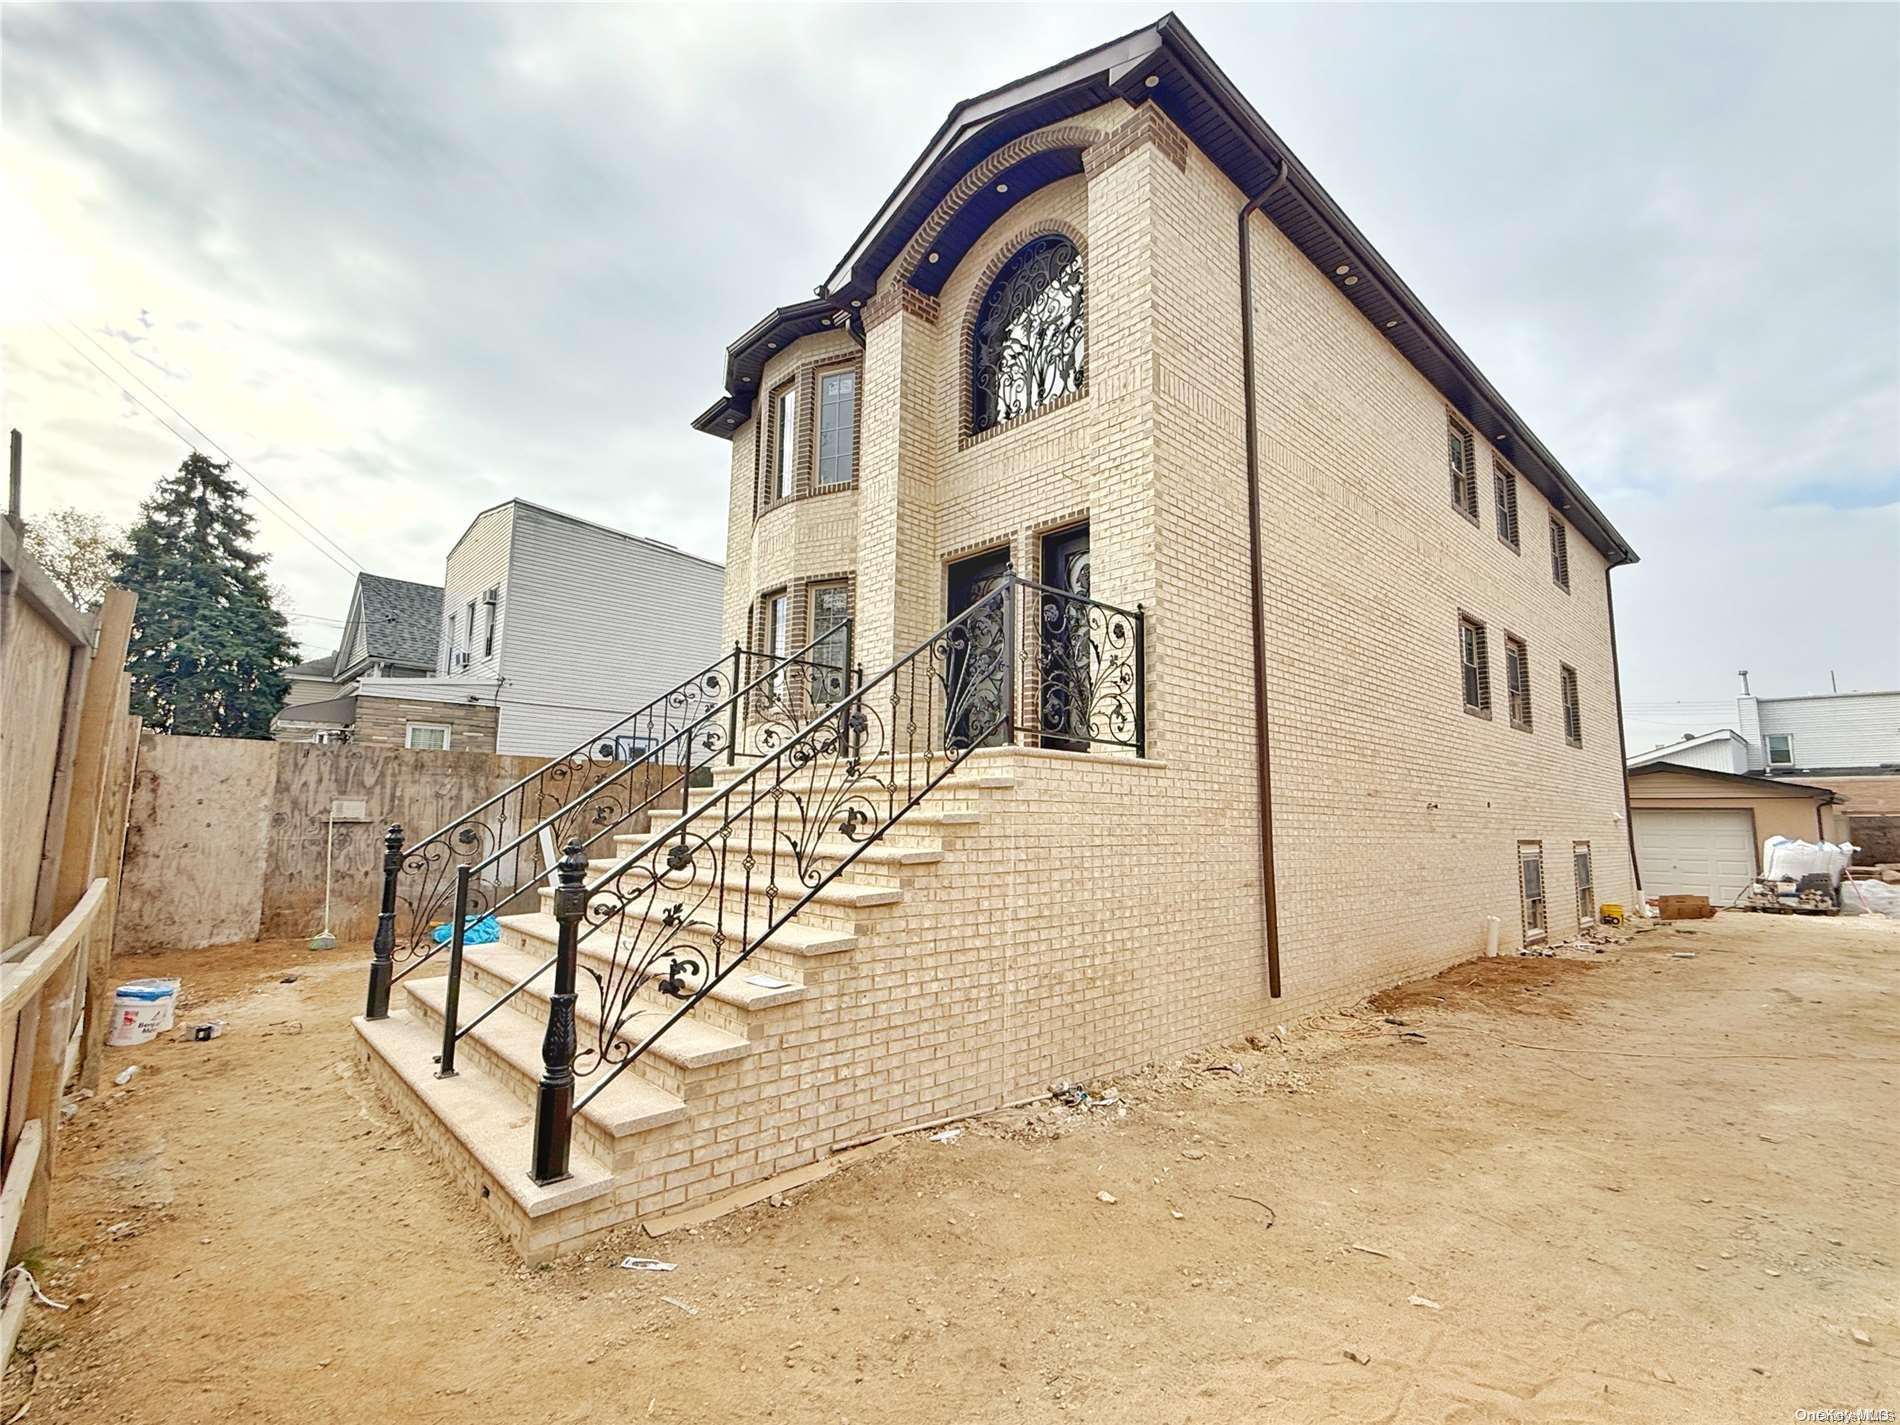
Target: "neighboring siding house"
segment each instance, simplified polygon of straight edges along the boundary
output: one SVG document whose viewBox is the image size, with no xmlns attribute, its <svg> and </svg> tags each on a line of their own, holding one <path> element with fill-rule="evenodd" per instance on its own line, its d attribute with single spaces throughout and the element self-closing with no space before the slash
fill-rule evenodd
<svg viewBox="0 0 1900 1425">
<path fill-rule="evenodd" d="M 353 739 L 360 709 L 354 689 L 362 679 L 412 679 L 429 676 L 436 666 L 436 640 L 442 605 L 442 587 L 362 573 L 355 580 L 337 652 L 288 669 L 290 685 L 286 703 L 272 723 L 273 736 L 280 741 L 340 741 Z"/>
<path fill-rule="evenodd" d="M 824 818 L 802 911 L 763 943 L 764 980 L 732 977 L 592 1101 L 571 1177 L 527 1182 L 528 1129 L 478 1163 L 433 1125 L 459 1111 L 429 1090 L 442 983 L 404 980 L 405 1009 L 360 1024 L 365 1062 L 531 1256 L 578 1245 L 624 1221 L 805 1165 L 839 1145 L 982 1110 L 1266 1028 L 1481 954 L 1494 924 L 1506 949 L 1574 935 L 1603 902 L 1634 901 L 1608 576 L 1636 554 L 1173 15 L 956 108 L 814 298 L 772 310 L 725 351 L 724 390 L 694 425 L 731 443 L 723 641 L 781 654 L 850 629 L 826 665 L 865 669 L 863 700 L 800 736 L 838 738 L 807 779 L 875 779 L 879 754 L 908 769 L 974 725 L 997 731 L 884 842 L 865 842 L 900 798 L 775 797 L 760 816 Z M 640 903 L 647 918 L 723 876 L 741 876 L 741 912 L 692 931 L 731 949 L 790 891 L 756 857 L 788 840 L 724 809 L 797 764 L 771 751 L 667 836 L 622 838 L 633 865 L 688 891 Z M 545 985 L 468 1032 L 468 1080 L 494 1074 L 531 1096 L 539 1063 L 511 1063 L 508 1043 L 540 1044 Z M 501 945 L 470 949 L 478 1009 L 550 954 L 551 918 L 505 918 Z M 599 660 L 616 618 L 568 593 L 547 617 Z M 1066 700 L 1120 689 L 1129 695 L 1085 727 Z M 1011 674 L 978 698 L 961 673 L 997 655 Z M 1052 638 L 1037 605 L 1090 613 Z M 674 1003 L 616 959 L 648 1010 Z M 1006 590 L 1026 617 L 977 620 Z M 582 975 L 584 1035 L 604 1010 Z M 584 951 L 600 976 L 612 938 Z M 447 614 L 468 601 L 452 572 Z"/>
<path fill-rule="evenodd" d="M 1900 862 L 1900 690 L 1771 698 L 1745 696 L 1738 700 L 1736 725 L 1637 754 L 1629 759 L 1631 794 L 1638 853 L 1646 893 L 1703 893 L 1727 903 L 1744 835 L 1752 843 L 1751 864 L 1759 869 L 1761 842 L 1771 835 L 1853 842 L 1856 865 Z"/>
<path fill-rule="evenodd" d="M 372 679 L 359 692 L 401 701 L 375 739 L 522 754 L 553 756 L 565 753 L 719 657 L 722 567 L 667 545 L 516 498 L 479 513 L 447 555 L 432 676 L 395 689 Z"/>
</svg>

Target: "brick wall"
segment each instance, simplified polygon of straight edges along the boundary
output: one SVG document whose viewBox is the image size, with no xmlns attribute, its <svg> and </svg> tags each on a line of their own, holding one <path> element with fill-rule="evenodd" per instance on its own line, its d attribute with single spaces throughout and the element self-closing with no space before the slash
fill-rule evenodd
<svg viewBox="0 0 1900 1425">
<path fill-rule="evenodd" d="M 359 696 L 352 741 L 363 745 L 404 748 L 408 723 L 449 726 L 449 750 L 495 753 L 498 709 L 492 706 Z"/>
<path fill-rule="evenodd" d="M 1599 900 L 1633 900 L 1610 657 L 1605 561 L 1572 529 L 1568 592 L 1551 580 L 1545 500 L 1518 480 L 1519 550 L 1497 538 L 1491 448 L 1477 431 L 1478 524 L 1448 498 L 1444 400 L 1266 218 L 1254 219 L 1265 590 L 1285 1002 L 1266 1002 L 1254 750 L 1245 463 L 1235 218 L 1244 196 L 1158 116 L 1117 102 L 1066 122 L 1116 137 L 1087 150 L 1083 173 L 1029 194 L 975 242 L 933 301 L 900 291 L 893 271 L 867 311 L 858 490 L 752 515 L 758 413 L 734 442 L 727 626 L 740 638 L 753 599 L 805 577 L 856 568 L 859 654 L 872 671 L 943 621 L 946 563 L 966 552 L 1007 544 L 1017 570 L 1034 575 L 1039 533 L 1087 517 L 1097 598 L 1149 610 L 1149 737 L 1156 768 L 1100 808 L 1118 830 L 1066 850 L 1116 889 L 1116 913 L 1162 937 L 1184 987 L 1162 1017 L 1125 1016 L 1126 1041 L 1077 1054 L 1113 1061 L 1334 1003 L 1479 952 L 1492 914 L 1512 946 L 1520 933 L 1517 844 L 1542 843 L 1553 933 L 1575 929 L 1572 843 L 1590 843 Z M 973 442 L 962 437 L 967 322 L 986 274 L 1029 232 L 1071 230 L 1085 254 L 1089 348 L 1087 394 Z M 1015 808 L 1025 830 L 1010 892 L 1031 915 L 1054 898 L 1042 855 L 1066 814 L 1054 796 Z M 1494 717 L 1473 718 L 1461 706 L 1456 624 L 1461 609 L 1487 624 Z M 1505 636 L 1528 645 L 1533 718 L 1528 732 L 1505 716 Z M 1079 965 L 1105 932 L 1086 896 L 1037 933 L 1066 940 Z M 767 367 L 762 391 L 835 352 L 840 333 L 802 340 Z M 1558 667 L 1576 668 L 1582 695 L 1583 745 L 1565 739 Z M 1057 763 L 1047 777 L 1085 779 L 1093 770 Z"/>
</svg>

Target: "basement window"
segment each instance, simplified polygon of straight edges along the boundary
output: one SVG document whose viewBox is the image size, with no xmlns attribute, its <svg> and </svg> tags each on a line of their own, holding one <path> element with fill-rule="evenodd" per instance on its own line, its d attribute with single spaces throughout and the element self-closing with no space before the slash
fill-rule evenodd
<svg viewBox="0 0 1900 1425">
<path fill-rule="evenodd" d="M 1448 420 L 1447 432 L 1449 473 L 1451 501 L 1457 509 L 1475 524 L 1479 518 L 1477 485 L 1475 471 L 1474 436 L 1455 420 Z"/>
<path fill-rule="evenodd" d="M 1555 585 L 1567 592 L 1571 589 L 1567 549 L 1567 528 L 1560 518 L 1552 517 L 1550 524 L 1550 542 L 1552 575 Z"/>
<path fill-rule="evenodd" d="M 1529 732 L 1532 728 L 1531 690 L 1528 668 L 1528 652 L 1523 640 L 1507 634 L 1505 647 L 1508 709 L 1512 727 Z"/>
<path fill-rule="evenodd" d="M 1772 767 L 1791 767 L 1795 765 L 1791 735 L 1783 733 L 1771 733 L 1766 735 L 1767 763 Z"/>
<path fill-rule="evenodd" d="M 1547 907 L 1541 842 L 1520 842 L 1517 847 L 1520 873 L 1521 913 L 1524 943 L 1528 944 L 1545 938 L 1547 931 Z"/>
<path fill-rule="evenodd" d="M 1489 717 L 1491 705 L 1489 687 L 1487 638 L 1484 624 L 1466 615 L 1461 615 L 1459 621 L 1461 675 L 1465 710 L 1475 715 Z"/>
<path fill-rule="evenodd" d="M 1567 665 L 1560 665 L 1560 685 L 1566 740 L 1570 745 L 1580 748 L 1583 744 L 1578 677 L 1575 669 Z"/>
<path fill-rule="evenodd" d="M 1591 848 L 1589 842 L 1575 842 L 1573 846 L 1573 859 L 1577 897 L 1578 922 L 1581 926 L 1595 924 L 1598 918 L 1594 889 Z"/>
<path fill-rule="evenodd" d="M 1494 459 L 1493 470 L 1497 533 L 1501 542 L 1517 553 L 1520 547 L 1517 474 L 1501 462 Z"/>
</svg>

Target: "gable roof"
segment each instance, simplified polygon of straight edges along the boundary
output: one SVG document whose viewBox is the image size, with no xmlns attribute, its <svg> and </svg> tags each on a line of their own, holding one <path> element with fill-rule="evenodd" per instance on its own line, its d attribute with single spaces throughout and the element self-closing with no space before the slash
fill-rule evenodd
<svg viewBox="0 0 1900 1425">
<path fill-rule="evenodd" d="M 350 655 L 352 626 L 361 623 L 367 658 L 431 671 L 435 667 L 442 614 L 443 591 L 440 587 L 365 573 L 358 574 L 342 647 L 337 656 L 337 672 L 353 664 Z"/>
<path fill-rule="evenodd" d="M 1715 731 L 1686 738 L 1629 757 L 1627 764 L 1631 769 L 1668 760 L 1684 752 L 1726 739 L 1731 739 L 1746 748 L 1746 740 L 1736 731 L 1729 729 L 1719 729 Z"/>
<path fill-rule="evenodd" d="M 1628 769 L 1628 777 L 1635 778 L 1656 774 L 1674 774 L 1715 779 L 1724 783 L 1745 785 L 1759 789 L 1763 794 L 1771 796 L 1781 793 L 1819 797 L 1830 803 L 1838 799 L 1831 789 L 1777 777 L 1727 772 L 1687 765 L 1656 762 Z"/>
<path fill-rule="evenodd" d="M 872 297 L 878 282 L 943 199 L 974 167 L 1015 139 L 1118 98 L 1137 106 L 1153 103 L 1213 161 L 1246 198 L 1273 191 L 1260 210 L 1324 273 L 1345 264 L 1363 280 L 1335 287 L 1453 406 L 1497 445 L 1514 466 L 1614 565 L 1635 562 L 1638 556 L 1588 496 L 1217 65 L 1172 12 L 1150 25 L 957 106 L 816 293 L 836 312 L 848 315 Z M 778 317 L 811 304 L 777 310 L 728 349 L 726 393 L 694 421 L 695 429 L 726 436 L 750 413 L 757 378 L 747 382 Z M 1043 153 L 1008 169 L 1006 202 L 991 185 L 971 202 L 986 205 L 972 220 L 985 221 L 1073 169 Z M 958 254 L 944 250 L 940 269 L 947 272 Z"/>
<path fill-rule="evenodd" d="M 324 680 L 333 679 L 338 653 L 334 651 L 318 658 L 299 663 L 286 670 L 285 677 Z"/>
<path fill-rule="evenodd" d="M 668 542 L 648 536 L 637 535 L 519 497 L 515 497 L 477 512 L 450 550 L 451 556 L 484 518 L 499 511 L 514 508 L 525 509 L 567 523 L 592 529 L 619 539 L 651 547 L 670 555 L 723 570 L 724 563 L 689 553 Z"/>
</svg>

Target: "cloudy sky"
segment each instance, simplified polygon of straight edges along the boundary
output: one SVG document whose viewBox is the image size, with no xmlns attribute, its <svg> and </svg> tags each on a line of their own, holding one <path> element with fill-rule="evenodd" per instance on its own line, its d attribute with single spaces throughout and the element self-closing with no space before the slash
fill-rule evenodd
<svg viewBox="0 0 1900 1425">
<path fill-rule="evenodd" d="M 447 548 L 475 511 L 516 493 L 722 558 L 726 447 L 687 426 L 717 392 L 724 344 L 774 305 L 802 298 L 827 272 L 954 103 L 1148 21 L 1151 8 L 746 7 L 8 5 L 0 16 L 7 422 L 27 432 L 29 509 L 76 504 L 122 522 L 185 448 L 127 393 L 182 429 L 181 411 L 322 532 L 315 536 L 260 492 L 260 530 L 310 653 L 331 647 L 354 568 L 435 581 Z M 1644 555 L 1616 593 L 1632 750 L 1731 717 L 1742 666 L 1762 694 L 1900 685 L 1900 7 L 1493 6 L 1183 8 L 1201 40 Z"/>
</svg>

